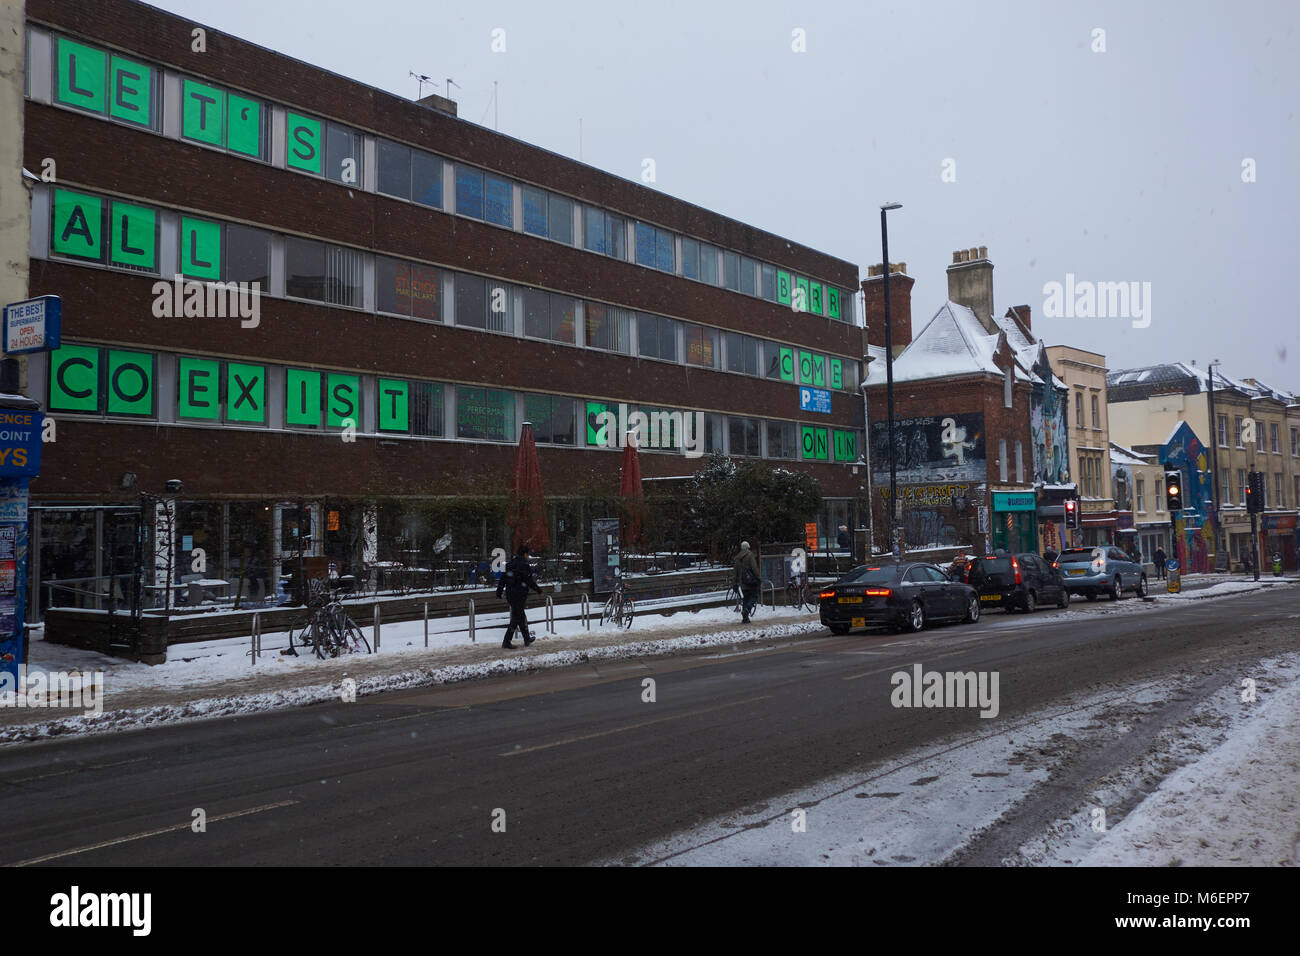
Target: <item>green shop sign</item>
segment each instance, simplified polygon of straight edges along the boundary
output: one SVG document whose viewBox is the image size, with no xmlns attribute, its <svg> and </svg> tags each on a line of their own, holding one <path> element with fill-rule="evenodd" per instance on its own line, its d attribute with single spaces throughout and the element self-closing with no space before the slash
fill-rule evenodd
<svg viewBox="0 0 1300 956">
<path fill-rule="evenodd" d="M 993 492 L 993 511 L 998 512 L 1027 511 L 1036 511 L 1036 497 L 1034 493 L 1007 493 Z"/>
</svg>

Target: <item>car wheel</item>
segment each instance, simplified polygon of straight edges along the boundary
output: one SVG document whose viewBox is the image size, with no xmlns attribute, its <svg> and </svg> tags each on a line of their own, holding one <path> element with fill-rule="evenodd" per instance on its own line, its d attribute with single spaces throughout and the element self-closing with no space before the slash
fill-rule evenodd
<svg viewBox="0 0 1300 956">
<path fill-rule="evenodd" d="M 966 623 L 974 623 L 979 620 L 981 613 L 981 603 L 978 595 L 971 595 L 967 601 L 966 615 L 964 619 Z"/>
<path fill-rule="evenodd" d="M 1137 597 L 1142 598 L 1146 596 L 1148 589 L 1147 578 L 1145 574 L 1141 574 L 1135 593 Z"/>
<path fill-rule="evenodd" d="M 1062 586 L 1060 590 L 1060 595 L 1058 603 L 1058 607 L 1063 609 L 1068 607 L 1070 600 L 1070 592 Z"/>
<path fill-rule="evenodd" d="M 1033 590 L 1026 591 L 1026 592 L 1023 602 L 1023 606 L 1026 613 L 1032 614 L 1036 609 L 1036 596 Z"/>
<path fill-rule="evenodd" d="M 850 630 L 850 626 L 841 624 L 832 624 L 828 626 L 832 634 L 839 636 L 842 636 L 848 634 Z"/>
<path fill-rule="evenodd" d="M 1098 595 L 1096 591 L 1088 591 L 1086 595 L 1087 600 L 1091 602 L 1098 600 Z"/>
<path fill-rule="evenodd" d="M 918 632 L 923 630 L 925 626 L 925 611 L 923 605 L 918 599 L 912 603 L 907 620 L 907 629 L 913 632 Z"/>
<path fill-rule="evenodd" d="M 1107 591 L 1109 596 L 1112 601 L 1119 601 L 1122 589 L 1121 578 L 1117 575 L 1113 580 Z"/>
</svg>

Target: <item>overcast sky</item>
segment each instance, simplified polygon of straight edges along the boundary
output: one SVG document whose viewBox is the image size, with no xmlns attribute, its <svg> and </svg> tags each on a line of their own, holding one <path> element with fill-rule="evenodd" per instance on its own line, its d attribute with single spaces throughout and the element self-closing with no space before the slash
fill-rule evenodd
<svg viewBox="0 0 1300 956">
<path fill-rule="evenodd" d="M 1222 359 L 1227 372 L 1300 392 L 1300 312 L 1293 289 L 1300 260 L 1300 145 L 1296 112 L 1300 81 L 1300 4 L 1293 2 L 830 2 L 675 2 L 434 2 L 414 0 L 154 0 L 159 7 L 399 95 L 415 97 L 413 72 L 453 79 L 461 118 L 491 127 L 493 82 L 498 82 L 500 131 L 566 155 L 581 158 L 600 169 L 637 180 L 650 157 L 660 190 L 865 267 L 881 260 L 879 204 L 903 202 L 890 216 L 890 255 L 914 276 L 913 322 L 932 316 L 947 296 L 945 270 L 956 248 L 985 245 L 994 264 L 995 307 L 1030 304 L 1035 332 L 1046 341 L 1103 352 L 1111 369 L 1164 361 Z M 1044 285 L 1083 281 L 1150 283 L 1149 326 L 1140 317 L 1048 318 Z M 1253 160 L 1255 182 L 1242 181 L 1245 160 Z"/>
</svg>

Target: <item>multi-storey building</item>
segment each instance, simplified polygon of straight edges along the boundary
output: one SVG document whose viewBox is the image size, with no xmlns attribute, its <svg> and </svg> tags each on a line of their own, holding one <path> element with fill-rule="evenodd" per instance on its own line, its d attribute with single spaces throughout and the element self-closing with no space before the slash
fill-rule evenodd
<svg viewBox="0 0 1300 956">
<path fill-rule="evenodd" d="M 1167 556 L 1176 553 L 1171 550 L 1170 516 L 1166 506 L 1164 482 L 1165 469 L 1156 454 L 1144 453 L 1119 445 L 1112 441 L 1110 445 L 1111 477 L 1112 494 L 1118 516 L 1130 515 L 1135 536 L 1135 543 L 1145 562 L 1154 564 L 1154 556 L 1157 549 L 1163 550 Z"/>
<path fill-rule="evenodd" d="M 27 18 L 25 165 L 42 176 L 31 195 L 30 293 L 63 297 L 63 348 L 27 363 L 30 392 L 44 401 L 58 428 L 33 491 L 33 605 L 67 593 L 101 603 L 131 541 L 138 492 L 162 493 L 169 478 L 183 481 L 175 533 L 178 565 L 202 550 L 209 574 L 246 580 L 253 595 L 275 588 L 286 552 L 326 556 L 350 568 L 387 560 L 425 562 L 433 540 L 450 528 L 461 551 L 504 543 L 501 515 L 522 421 L 534 425 L 557 549 L 579 551 L 596 501 L 615 497 L 624 428 L 639 431 L 646 479 L 688 475 L 695 465 L 682 454 L 718 452 L 804 470 L 817 478 L 828 501 L 822 536 L 833 539 L 859 487 L 861 334 L 853 310 L 859 274 L 853 264 L 461 119 L 441 96 L 413 103 L 208 28 L 200 51 L 192 22 L 131 0 L 29 0 Z"/>
<path fill-rule="evenodd" d="M 1078 487 L 1080 499 L 1081 546 L 1117 543 L 1121 525 L 1121 512 L 1117 509 L 1111 485 L 1112 466 L 1110 449 L 1111 433 L 1108 413 L 1106 356 L 1080 348 L 1058 345 L 1045 348 L 1054 372 L 1068 389 L 1066 412 L 1070 434 L 1070 478 Z"/>
</svg>

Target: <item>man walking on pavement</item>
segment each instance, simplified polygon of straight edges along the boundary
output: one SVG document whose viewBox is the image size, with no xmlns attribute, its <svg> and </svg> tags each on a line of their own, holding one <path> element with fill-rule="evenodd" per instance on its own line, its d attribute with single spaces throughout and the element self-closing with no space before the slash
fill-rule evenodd
<svg viewBox="0 0 1300 956">
<path fill-rule="evenodd" d="M 1154 554 L 1154 561 L 1156 565 L 1159 580 L 1166 580 L 1166 568 L 1167 556 L 1162 547 L 1158 546 Z"/>
<path fill-rule="evenodd" d="M 530 588 L 540 594 L 541 590 L 536 581 L 532 568 L 527 559 L 530 549 L 526 544 L 518 549 L 516 556 L 507 562 L 498 584 L 496 595 L 501 599 L 503 592 L 511 610 L 511 616 L 502 645 L 503 649 L 513 649 L 512 638 L 517 628 L 523 637 L 525 646 L 531 645 L 535 639 L 530 633 L 525 613 L 527 596 Z"/>
<path fill-rule="evenodd" d="M 748 541 L 742 541 L 739 552 L 735 559 L 736 584 L 742 595 L 742 623 L 749 623 L 752 611 L 757 601 L 758 590 L 761 582 L 757 561 Z"/>
</svg>

